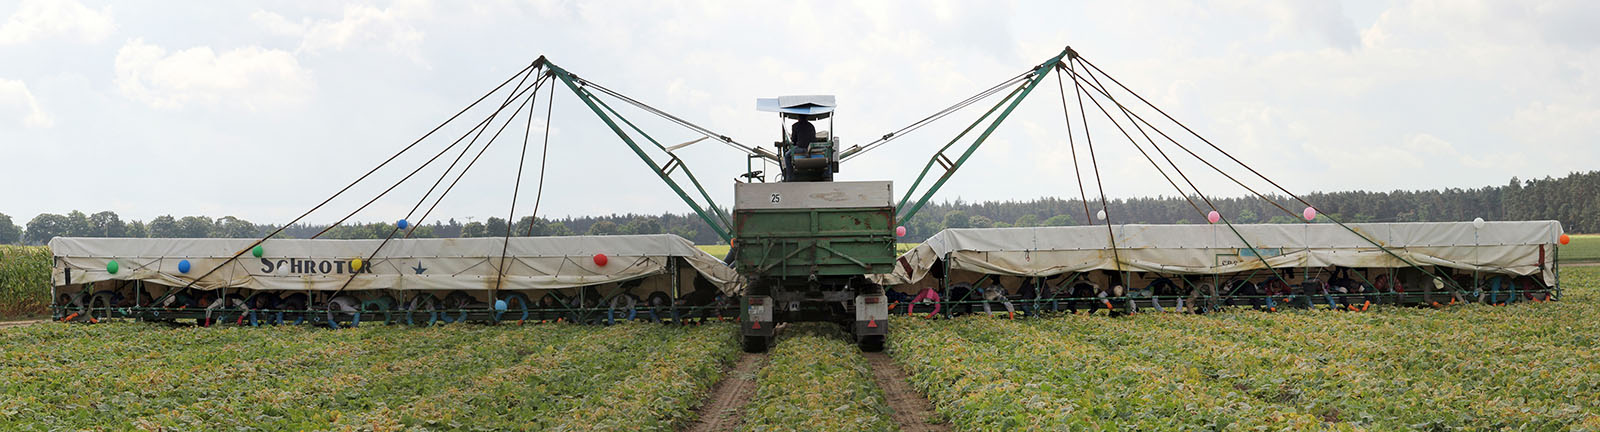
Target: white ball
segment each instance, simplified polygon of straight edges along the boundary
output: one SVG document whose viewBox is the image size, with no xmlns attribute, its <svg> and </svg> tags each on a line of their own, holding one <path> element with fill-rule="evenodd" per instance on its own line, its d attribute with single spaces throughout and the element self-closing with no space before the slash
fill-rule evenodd
<svg viewBox="0 0 1600 432">
<path fill-rule="evenodd" d="M 1484 219 L 1480 217 L 1473 219 L 1472 223 L 1475 228 L 1482 228 L 1485 224 L 1486 223 Z"/>
<path fill-rule="evenodd" d="M 1097 219 L 1103 221 L 1107 219 L 1107 215 L 1106 211 L 1103 209 L 1096 214 Z"/>
</svg>

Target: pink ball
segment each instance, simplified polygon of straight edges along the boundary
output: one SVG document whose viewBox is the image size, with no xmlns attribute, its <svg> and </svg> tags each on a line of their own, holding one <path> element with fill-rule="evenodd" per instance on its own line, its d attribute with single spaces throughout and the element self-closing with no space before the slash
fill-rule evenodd
<svg viewBox="0 0 1600 432">
<path fill-rule="evenodd" d="M 608 258 L 604 253 L 594 254 L 593 261 L 598 266 L 606 266 L 608 262 Z"/>
<path fill-rule="evenodd" d="M 905 236 L 907 232 L 907 230 L 904 226 L 900 226 L 896 228 L 895 233 L 896 231 L 896 236 L 901 237 Z"/>
<path fill-rule="evenodd" d="M 1211 223 L 1217 223 L 1220 219 L 1220 214 L 1216 211 L 1212 210 L 1207 215 L 1207 220 Z"/>
<path fill-rule="evenodd" d="M 1316 218 L 1317 212 L 1313 207 L 1308 207 L 1304 209 L 1302 214 L 1306 221 L 1311 221 Z"/>
</svg>

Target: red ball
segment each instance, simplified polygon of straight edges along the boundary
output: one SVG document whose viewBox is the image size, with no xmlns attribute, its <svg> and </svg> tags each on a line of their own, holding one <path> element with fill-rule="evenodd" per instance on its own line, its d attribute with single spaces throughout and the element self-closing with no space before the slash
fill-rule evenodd
<svg viewBox="0 0 1600 432">
<path fill-rule="evenodd" d="M 604 253 L 594 254 L 593 259 L 594 263 L 599 266 L 606 266 L 608 262 L 608 258 Z"/>
<path fill-rule="evenodd" d="M 1559 238 L 1559 243 L 1563 245 L 1566 245 L 1570 243 L 1570 236 L 1566 234 L 1561 234 Z"/>
</svg>

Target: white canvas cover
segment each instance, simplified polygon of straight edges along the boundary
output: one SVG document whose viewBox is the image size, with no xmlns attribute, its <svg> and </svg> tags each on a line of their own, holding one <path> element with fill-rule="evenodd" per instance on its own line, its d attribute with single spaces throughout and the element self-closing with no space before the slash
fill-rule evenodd
<svg viewBox="0 0 1600 432">
<path fill-rule="evenodd" d="M 54 238 L 49 245 L 54 256 L 53 279 L 57 287 L 68 284 L 66 271 L 71 269 L 71 284 L 115 280 L 139 280 L 171 286 L 184 286 L 194 281 L 194 287 L 207 290 L 226 287 L 265 290 L 338 290 L 350 280 L 347 290 L 387 289 L 472 290 L 496 289 L 503 246 L 505 250 L 505 276 L 497 288 L 509 290 L 556 289 L 625 281 L 669 272 L 669 261 L 677 260 L 678 271 L 694 270 L 728 294 L 742 291 L 742 280 L 735 271 L 683 238 L 673 235 L 624 235 L 618 236 L 512 237 L 508 245 L 503 238 L 426 239 L 391 239 L 352 281 L 351 259 L 372 256 L 383 240 L 328 240 L 274 239 L 263 242 L 263 257 L 257 258 L 248 252 L 229 263 L 228 258 L 250 246 L 255 239 L 178 239 Z M 607 266 L 596 266 L 593 256 L 602 253 L 608 256 Z M 120 269 L 115 275 L 108 272 L 107 263 L 116 259 Z M 179 271 L 182 260 L 190 260 L 191 268 L 187 274 Z M 218 269 L 201 280 L 194 280 L 214 268 Z"/>
<path fill-rule="evenodd" d="M 1421 223 L 1353 223 L 1348 230 L 1336 224 L 1296 224 L 1200 225 L 1113 225 L 1109 236 L 1105 225 L 1093 226 L 943 230 L 901 257 L 894 273 L 872 276 L 874 282 L 887 285 L 914 283 L 926 276 L 937 258 L 948 257 L 950 269 L 1009 276 L 1050 276 L 1063 273 L 1096 270 L 1117 270 L 1179 274 L 1218 274 L 1263 269 L 1262 258 L 1272 267 L 1307 267 L 1402 268 L 1411 264 L 1520 275 L 1541 274 L 1548 285 L 1556 283 L 1552 255 L 1562 230 L 1558 221 L 1488 222 L 1480 229 L 1467 222 Z M 1113 237 L 1117 248 L 1114 252 L 1109 241 Z M 1395 254 L 1385 253 L 1373 241 Z"/>
</svg>

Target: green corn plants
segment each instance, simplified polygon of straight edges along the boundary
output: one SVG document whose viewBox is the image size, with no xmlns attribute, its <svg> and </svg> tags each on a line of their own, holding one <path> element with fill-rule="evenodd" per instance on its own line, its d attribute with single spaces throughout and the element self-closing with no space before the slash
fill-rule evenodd
<svg viewBox="0 0 1600 432">
<path fill-rule="evenodd" d="M 41 246 L 28 246 L 0 245 L 0 318 L 37 316 L 47 314 L 46 309 L 50 301 L 49 295 L 51 256 L 49 248 Z"/>
<path fill-rule="evenodd" d="M 885 431 L 895 429 L 888 415 L 883 395 L 874 382 L 867 362 L 837 326 L 829 324 L 809 323 L 786 327 L 757 377 L 757 393 L 755 399 L 747 406 L 743 417 L 745 429 L 753 431 Z"/>
</svg>

